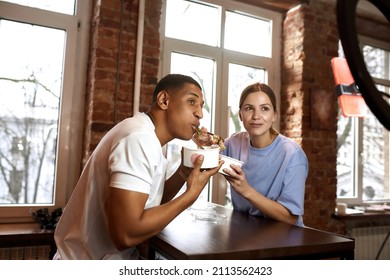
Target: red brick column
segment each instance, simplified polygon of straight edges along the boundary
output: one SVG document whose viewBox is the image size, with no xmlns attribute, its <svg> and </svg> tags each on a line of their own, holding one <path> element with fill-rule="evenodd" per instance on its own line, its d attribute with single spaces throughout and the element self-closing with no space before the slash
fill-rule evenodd
<svg viewBox="0 0 390 280">
<path fill-rule="evenodd" d="M 330 64 L 331 58 L 338 55 L 338 33 L 335 14 L 335 7 L 328 2 L 310 1 L 310 4 L 304 4 L 289 11 L 286 15 L 283 28 L 283 35 L 281 109 L 281 129 L 282 133 L 300 143 L 309 160 L 309 174 L 306 185 L 304 222 L 308 226 L 331 231 L 342 231 L 342 226 L 331 218 L 335 205 L 337 176 L 336 172 L 337 138 L 337 115 L 338 105 L 334 90 L 334 82 Z"/>
<path fill-rule="evenodd" d="M 133 115 L 133 106 L 136 52 L 139 0 L 94 0 L 92 12 L 91 32 L 89 58 L 84 131 L 83 165 L 105 133 L 117 122 Z M 158 77 L 160 50 L 160 39 L 159 31 L 162 6 L 161 0 L 147 0 L 145 8 L 143 50 L 141 82 L 140 111 L 146 111 L 152 99 L 152 91 L 157 81 Z"/>
</svg>

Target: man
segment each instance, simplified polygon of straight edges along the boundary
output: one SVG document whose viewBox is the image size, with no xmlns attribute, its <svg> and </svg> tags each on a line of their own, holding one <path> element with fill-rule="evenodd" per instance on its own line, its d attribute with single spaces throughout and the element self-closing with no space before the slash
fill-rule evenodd
<svg viewBox="0 0 390 280">
<path fill-rule="evenodd" d="M 67 205 L 55 231 L 55 239 L 58 250 L 55 259 L 123 259 L 138 258 L 137 246 L 158 233 L 179 214 L 193 204 L 211 177 L 217 173 L 222 164 L 210 170 L 199 170 L 204 158 L 198 155 L 192 169 L 180 165 L 177 171 L 166 181 L 167 160 L 164 156 L 162 147 L 175 138 L 189 141 L 199 124 L 199 120 L 203 117 L 202 110 L 204 100 L 200 85 L 190 77 L 178 74 L 172 74 L 161 79 L 154 90 L 152 105 L 147 113 L 138 113 L 118 124 L 105 135 L 91 156 Z M 186 181 L 187 187 L 184 193 L 176 197 L 175 196 Z"/>
</svg>

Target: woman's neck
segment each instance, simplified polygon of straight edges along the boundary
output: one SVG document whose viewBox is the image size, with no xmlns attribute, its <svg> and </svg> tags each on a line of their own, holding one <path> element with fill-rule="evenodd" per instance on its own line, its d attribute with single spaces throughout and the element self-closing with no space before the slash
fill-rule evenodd
<svg viewBox="0 0 390 280">
<path fill-rule="evenodd" d="M 269 132 L 262 135 L 253 137 L 250 138 L 251 145 L 255 148 L 264 148 L 272 144 L 275 139 L 277 136 L 277 134 L 274 134 L 269 131 L 267 131 Z"/>
</svg>

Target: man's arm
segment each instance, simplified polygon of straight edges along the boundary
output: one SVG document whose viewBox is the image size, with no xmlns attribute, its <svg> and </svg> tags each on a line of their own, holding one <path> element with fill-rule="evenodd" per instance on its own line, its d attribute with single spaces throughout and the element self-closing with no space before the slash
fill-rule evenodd
<svg viewBox="0 0 390 280">
<path fill-rule="evenodd" d="M 174 174 L 165 182 L 164 190 L 162 199 L 161 204 L 163 204 L 173 199 L 183 186 L 191 172 L 192 168 L 186 167 L 181 164 Z"/>
<path fill-rule="evenodd" d="M 204 158 L 199 156 L 195 162 L 195 166 L 187 180 L 187 187 L 184 193 L 174 199 L 169 201 L 164 204 L 146 209 L 144 209 L 148 194 L 132 191 L 117 188 L 109 187 L 108 203 L 107 207 L 108 225 L 110 235 L 117 248 L 121 250 L 135 246 L 145 241 L 151 237 L 157 234 L 179 214 L 193 204 L 198 197 L 209 180 L 211 176 L 217 173 L 222 164 L 221 162 L 218 167 L 204 171 L 199 170 Z"/>
</svg>

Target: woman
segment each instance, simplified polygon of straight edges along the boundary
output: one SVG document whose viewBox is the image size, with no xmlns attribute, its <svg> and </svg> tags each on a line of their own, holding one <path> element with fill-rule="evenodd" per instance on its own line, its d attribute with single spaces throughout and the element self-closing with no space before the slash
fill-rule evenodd
<svg viewBox="0 0 390 280">
<path fill-rule="evenodd" d="M 276 98 L 274 93 L 268 85 L 260 83 L 255 83 L 245 88 L 241 95 L 239 105 L 239 116 L 246 131 L 233 134 L 225 141 L 226 148 L 222 153 L 228 156 L 235 158 L 244 162 L 242 169 L 236 165 L 231 165 L 231 170 L 224 169 L 226 180 L 230 183 L 232 201 L 234 209 L 247 212 L 252 215 L 261 216 L 288 223 L 303 226 L 303 222 L 305 182 L 308 174 L 308 161 L 304 152 L 296 142 L 278 133 L 272 126 L 277 118 Z"/>
</svg>

